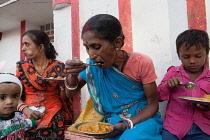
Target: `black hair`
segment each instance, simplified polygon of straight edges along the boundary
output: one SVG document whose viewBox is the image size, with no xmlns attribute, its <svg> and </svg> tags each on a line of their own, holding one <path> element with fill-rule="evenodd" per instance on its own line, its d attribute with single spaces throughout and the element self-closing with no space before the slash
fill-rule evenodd
<svg viewBox="0 0 210 140">
<path fill-rule="evenodd" d="M 95 35 L 97 37 L 101 39 L 107 40 L 111 42 L 111 43 L 115 43 L 114 42 L 117 37 L 122 37 L 123 41 L 125 39 L 124 35 L 122 31 L 122 27 L 121 24 L 117 18 L 111 15 L 107 14 L 99 14 L 92 17 L 87 21 L 83 27 L 82 32 L 82 36 L 85 32 L 89 31 L 93 32 Z"/>
<path fill-rule="evenodd" d="M 58 54 L 55 49 L 51 42 L 50 41 L 49 37 L 48 36 L 44 31 L 38 30 L 29 30 L 25 32 L 22 36 L 22 37 L 26 35 L 34 42 L 37 46 L 43 44 L 45 48 L 45 54 L 48 59 L 54 59 L 52 60 L 56 59 L 56 57 Z"/>
<path fill-rule="evenodd" d="M 196 48 L 200 48 L 202 47 L 206 49 L 207 56 L 209 53 L 209 37 L 206 31 L 195 29 L 188 29 L 190 30 L 185 30 L 185 31 L 179 34 L 176 40 L 176 47 L 177 53 L 178 53 L 181 46 L 184 45 L 185 45 L 186 49 L 188 49 L 193 46 L 196 46 Z"/>
</svg>

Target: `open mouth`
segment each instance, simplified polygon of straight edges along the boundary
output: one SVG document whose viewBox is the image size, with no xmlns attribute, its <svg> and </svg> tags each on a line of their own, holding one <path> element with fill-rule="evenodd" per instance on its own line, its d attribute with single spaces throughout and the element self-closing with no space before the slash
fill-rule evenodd
<svg viewBox="0 0 210 140">
<path fill-rule="evenodd" d="M 99 66 L 103 66 L 104 64 L 104 62 L 95 62 L 95 65 Z"/>
</svg>

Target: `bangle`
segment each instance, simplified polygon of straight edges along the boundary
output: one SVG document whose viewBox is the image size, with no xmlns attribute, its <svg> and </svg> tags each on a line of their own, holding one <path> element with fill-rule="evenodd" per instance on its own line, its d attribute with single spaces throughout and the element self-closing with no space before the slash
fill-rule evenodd
<svg viewBox="0 0 210 140">
<path fill-rule="evenodd" d="M 117 123 L 120 123 L 125 122 L 128 127 L 127 129 L 132 129 L 133 127 L 133 122 L 129 119 L 124 119 L 122 120 L 121 120 Z"/>
<path fill-rule="evenodd" d="M 65 87 L 69 90 L 73 90 L 77 89 L 78 85 L 78 81 L 77 79 L 77 83 L 75 87 L 69 87 L 67 83 L 67 76 L 65 79 Z"/>
<path fill-rule="evenodd" d="M 129 122 L 130 126 L 130 129 L 134 128 L 133 127 L 133 122 L 129 119 L 125 119 Z"/>
<path fill-rule="evenodd" d="M 22 112 L 25 107 L 26 107 L 28 106 L 24 103 L 23 103 L 19 105 L 18 104 L 17 110 L 18 110 Z"/>
</svg>

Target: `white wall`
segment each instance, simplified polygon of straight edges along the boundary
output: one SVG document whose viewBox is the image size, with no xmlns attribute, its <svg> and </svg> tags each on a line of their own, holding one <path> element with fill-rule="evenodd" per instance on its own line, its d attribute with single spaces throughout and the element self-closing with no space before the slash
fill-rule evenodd
<svg viewBox="0 0 210 140">
<path fill-rule="evenodd" d="M 54 19 L 54 46 L 58 54 L 57 60 L 63 61 L 65 63 L 66 60 L 72 58 L 72 52 L 71 47 L 72 49 L 71 39 L 72 41 L 71 34 L 71 9 L 70 5 L 64 7 L 53 11 Z"/>
<path fill-rule="evenodd" d="M 6 32 L 3 33 L 2 40 L 0 42 L 0 72 L 7 73 L 11 73 L 15 74 L 16 67 L 16 63 L 20 58 L 20 31 L 18 27 L 17 29 L 16 29 Z"/>
<path fill-rule="evenodd" d="M 11 73 L 15 74 L 16 66 L 16 62 L 20 60 L 20 40 L 21 37 L 20 32 L 20 28 L 17 28 L 3 33 L 2 40 L 0 42 L 0 72 L 7 73 Z M 31 29 L 39 29 L 39 26 L 36 26 L 32 24 L 26 22 L 26 30 Z"/>
<path fill-rule="evenodd" d="M 207 27 L 207 31 L 209 34 L 210 37 L 210 0 L 205 0 L 206 8 L 206 13 Z"/>
<path fill-rule="evenodd" d="M 29 30 L 36 29 L 40 29 L 40 27 L 36 25 L 32 24 L 28 22 L 26 22 L 26 31 Z"/>
</svg>

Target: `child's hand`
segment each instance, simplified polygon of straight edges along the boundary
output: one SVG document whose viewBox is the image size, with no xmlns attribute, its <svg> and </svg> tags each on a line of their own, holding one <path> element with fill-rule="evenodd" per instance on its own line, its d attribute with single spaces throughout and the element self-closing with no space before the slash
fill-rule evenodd
<svg viewBox="0 0 210 140">
<path fill-rule="evenodd" d="M 36 121 L 36 125 L 39 125 L 42 120 L 42 118 L 41 118 L 37 120 L 34 121 Z"/>
<path fill-rule="evenodd" d="M 167 82 L 169 87 L 174 88 L 179 88 L 180 86 L 181 83 L 182 85 L 182 79 L 181 81 L 180 77 L 174 77 L 171 79 L 167 81 L 169 82 Z"/>
</svg>

